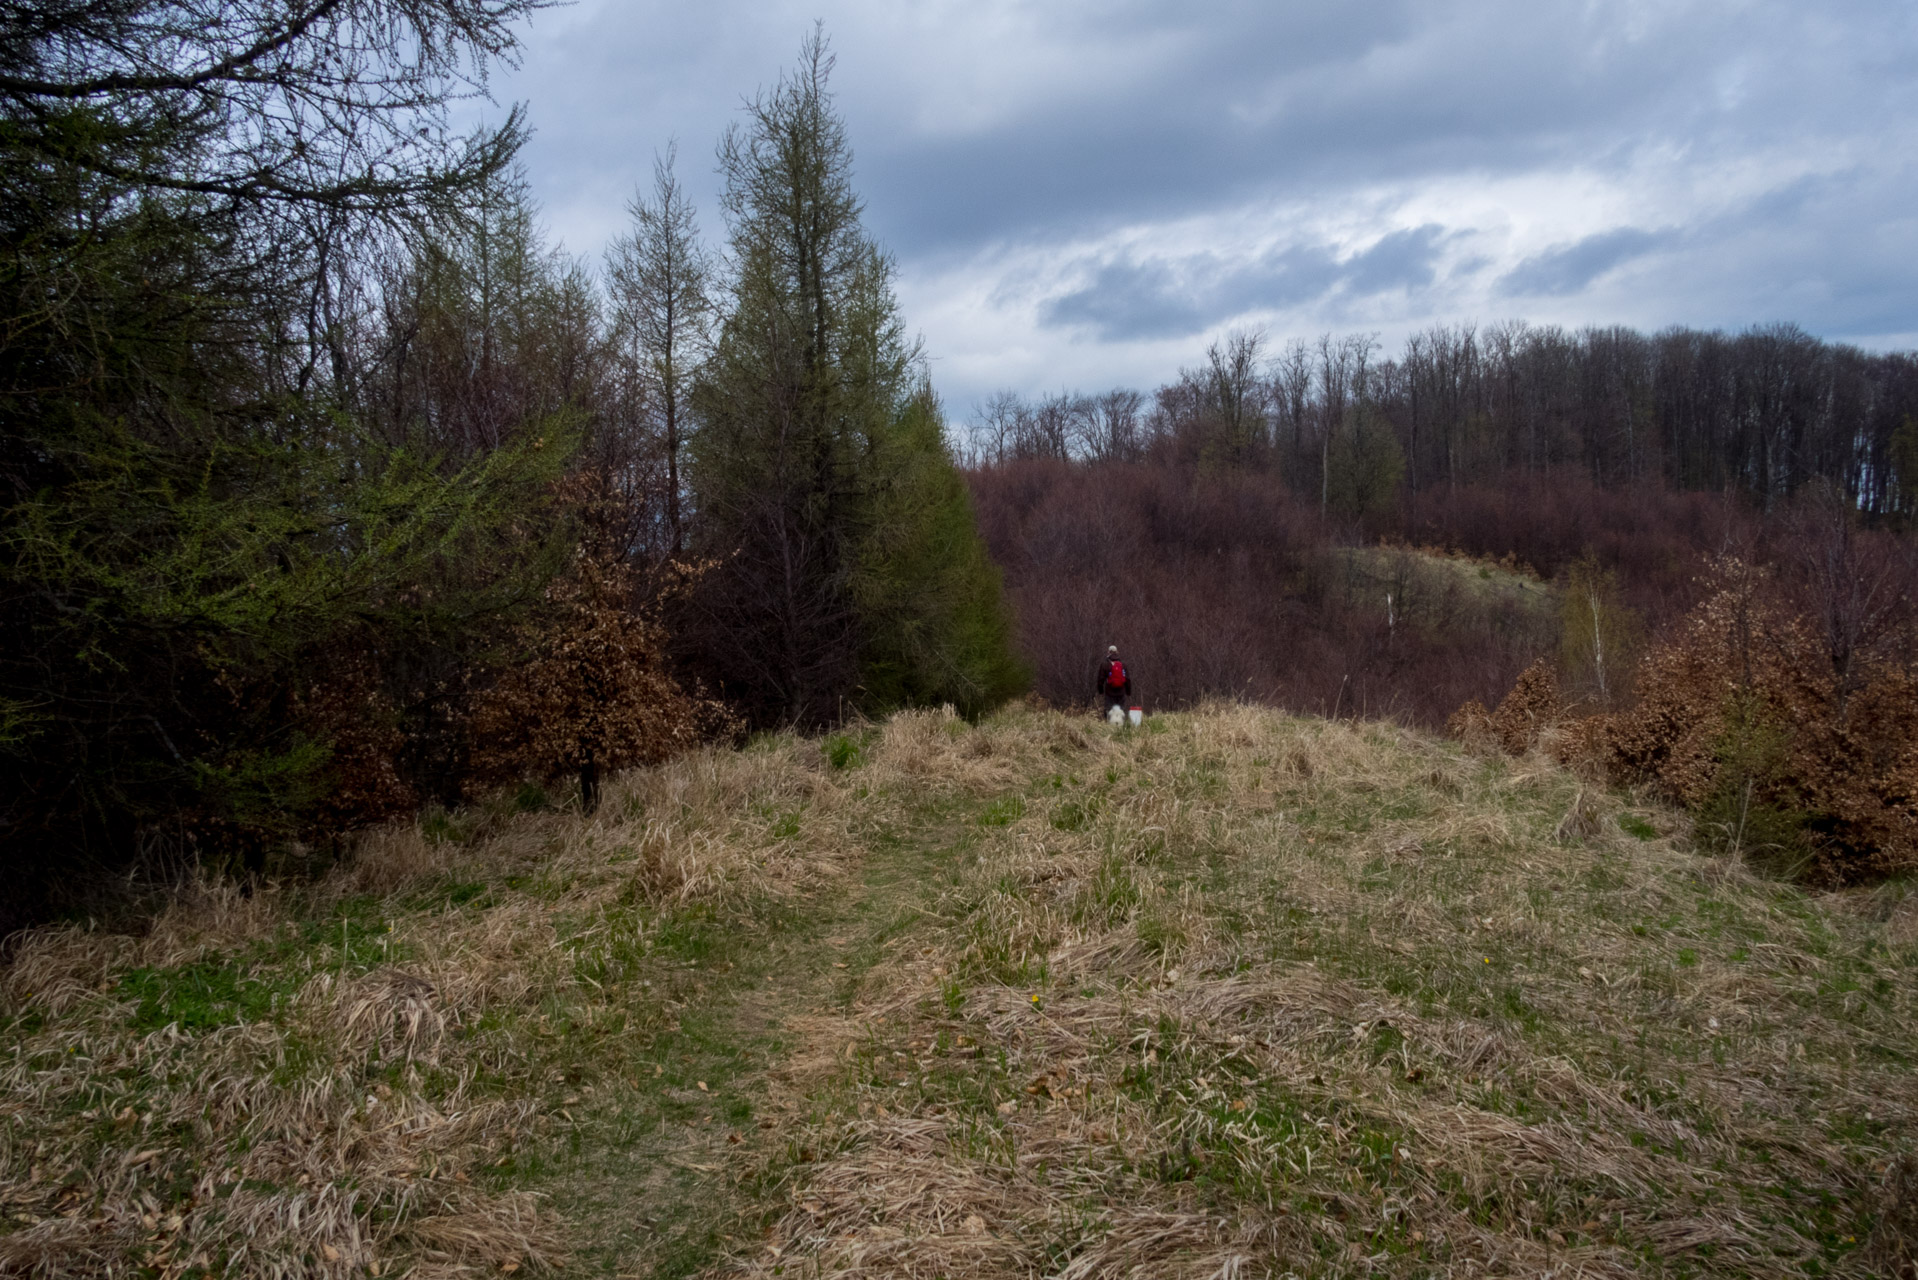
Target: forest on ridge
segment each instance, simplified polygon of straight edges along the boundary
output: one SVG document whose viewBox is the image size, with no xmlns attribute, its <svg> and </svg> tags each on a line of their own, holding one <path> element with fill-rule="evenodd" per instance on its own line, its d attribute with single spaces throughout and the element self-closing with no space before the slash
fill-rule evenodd
<svg viewBox="0 0 1918 1280">
<path fill-rule="evenodd" d="M 466 136 L 450 126 L 537 1 L 251 5 L 26 6 L 0 19 L 5 326 L 0 344 L 0 750 L 15 781 L 0 801 L 0 845 L 15 924 L 205 870 L 257 876 L 326 866 L 367 825 L 517 787 L 594 807 L 606 776 L 708 742 L 945 704 L 972 718 L 1023 692 L 1066 706 L 1088 699 L 1093 657 L 1120 642 L 1152 711 L 1218 698 L 1441 728 L 1471 704 L 1495 708 L 1540 660 L 1552 666 L 1566 717 L 1627 715 L 1641 701 L 1636 675 L 1736 580 L 1821 668 L 1813 683 L 1693 710 L 1691 804 L 1740 787 L 1772 806 L 1792 847 L 1831 847 L 1850 866 L 1900 830 L 1910 725 L 1893 692 L 1911 677 L 1912 516 L 1918 511 L 1918 359 L 1824 342 L 1785 324 L 1732 333 L 1456 324 L 1416 333 L 1391 354 L 1366 334 L 1283 340 L 1237 329 L 1164 387 L 944 405 L 892 290 L 894 262 L 866 230 L 823 30 L 715 143 L 723 200 L 701 222 L 667 147 L 599 263 L 548 245 L 518 160 L 529 133 L 523 112 Z M 1870 814 L 1838 820 L 1801 760 L 1726 766 L 1725 723 L 1761 728 L 1823 705 L 1837 759 L 1870 758 Z M 1861 726 L 1850 711 L 1861 690 L 1890 709 Z M 1663 778 L 1663 756 L 1612 772 Z"/>
</svg>

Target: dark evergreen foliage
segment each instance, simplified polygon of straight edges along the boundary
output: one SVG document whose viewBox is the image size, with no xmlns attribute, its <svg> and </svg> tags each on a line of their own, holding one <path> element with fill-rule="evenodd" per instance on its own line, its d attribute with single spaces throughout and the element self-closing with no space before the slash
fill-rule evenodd
<svg viewBox="0 0 1918 1280">
<path fill-rule="evenodd" d="M 972 718 L 1025 689 L 1031 676 L 1015 655 L 1012 619 L 1003 595 L 1002 576 L 977 531 L 970 494 L 949 453 L 939 406 L 929 387 L 923 387 L 906 405 L 870 465 L 875 475 L 870 527 L 862 547 L 854 588 L 863 624 L 862 705 L 875 714 L 907 706 L 950 704 Z"/>
<path fill-rule="evenodd" d="M 976 713 L 1019 684 L 995 576 L 988 570 L 914 345 L 906 342 L 890 286 L 891 263 L 861 228 L 847 140 L 825 89 L 833 60 L 815 32 L 796 72 L 748 106 L 748 124 L 728 134 L 720 152 L 733 267 L 729 307 L 693 400 L 700 426 L 690 446 L 697 509 L 692 548 L 715 563 L 699 587 L 686 635 L 721 689 L 758 724 L 827 722 L 857 708 L 878 710 L 921 701 L 949 701 Z"/>
<path fill-rule="evenodd" d="M 10 778 L 0 800 L 1 929 L 52 883 L 68 889 L 102 867 L 254 852 L 295 830 L 328 790 L 332 743 L 300 723 L 305 690 L 353 652 L 493 610 L 535 576 L 543 541 L 525 526 L 565 452 L 562 439 L 513 446 L 452 472 L 416 450 L 392 447 L 344 412 L 328 315 L 338 253 L 351 237 L 395 232 L 458 205 L 512 156 L 520 125 L 460 140 L 444 133 L 446 102 L 511 43 L 509 28 L 531 3 L 220 4 L 136 2 L 112 5 L 42 2 L 0 10 L 0 603 L 0 748 Z"/>
</svg>

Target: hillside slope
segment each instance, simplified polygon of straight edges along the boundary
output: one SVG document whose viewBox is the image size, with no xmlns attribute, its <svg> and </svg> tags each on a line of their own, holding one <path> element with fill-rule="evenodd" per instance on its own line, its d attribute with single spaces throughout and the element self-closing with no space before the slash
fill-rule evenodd
<svg viewBox="0 0 1918 1280">
<path fill-rule="evenodd" d="M 1591 788 L 1546 761 L 1482 760 L 1405 730 L 1221 707 L 1120 732 L 1083 718 L 1017 711 L 979 725 L 925 713 L 823 741 L 775 737 L 619 778 L 597 819 L 535 809 L 443 815 L 369 839 L 356 864 L 315 888 L 190 895 L 141 939 L 64 928 L 26 938 L 3 979 L 0 1272 L 427 1276 L 530 1273 L 799 1276 L 1888 1275 L 1912 1247 L 1918 909 L 1900 887 L 1818 897 L 1685 851 L 1675 816 Z"/>
</svg>

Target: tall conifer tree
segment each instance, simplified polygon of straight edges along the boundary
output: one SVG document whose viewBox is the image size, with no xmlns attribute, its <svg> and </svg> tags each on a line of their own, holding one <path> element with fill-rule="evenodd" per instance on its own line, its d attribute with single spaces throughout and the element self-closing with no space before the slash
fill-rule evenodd
<svg viewBox="0 0 1918 1280">
<path fill-rule="evenodd" d="M 392 244 L 464 208 L 507 169 L 524 133 L 517 109 L 499 129 L 458 137 L 450 104 L 483 86 L 486 62 L 512 52 L 515 24 L 541 2 L 257 0 L 201 5 L 130 2 L 0 5 L 0 545 L 0 845 L 0 934 L 111 867 L 245 853 L 304 825 L 337 782 L 334 736 L 309 715 L 316 689 L 395 630 L 459 623 L 528 591 L 514 577 L 562 459 L 557 439 L 524 441 L 455 468 L 382 438 L 352 407 L 354 380 L 337 290 L 372 244 Z"/>
<path fill-rule="evenodd" d="M 944 657 L 978 621 L 966 606 L 903 587 L 897 548 L 929 545 L 914 521 L 952 522 L 950 552 L 967 565 L 982 557 L 968 507 L 951 503 L 956 474 L 922 387 L 923 369 L 917 345 L 906 339 L 891 288 L 892 262 L 862 230 L 847 138 L 826 90 L 834 59 L 817 29 L 804 44 L 798 68 L 748 105 L 746 123 L 729 131 L 719 149 L 733 273 L 729 309 L 695 400 L 701 425 L 690 452 L 699 507 L 699 550 L 720 560 L 701 592 L 701 644 L 730 695 L 758 722 L 817 723 L 851 709 L 933 699 L 982 708 L 1017 682 L 1008 678 L 941 680 L 926 673 L 967 667 Z M 897 499 L 903 491 L 944 494 L 933 506 L 905 510 Z M 995 579 L 976 604 L 1003 618 Z M 1012 671 L 999 627 L 1001 653 L 979 670 Z"/>
<path fill-rule="evenodd" d="M 855 593 L 865 628 L 862 667 L 863 705 L 882 712 L 903 706 L 950 704 L 970 718 L 1021 691 L 1030 675 L 1014 654 L 1012 617 L 1004 602 L 1002 577 L 978 534 L 969 491 L 948 450 L 940 407 L 929 386 L 921 384 L 884 437 L 873 464 L 870 515 L 855 573 Z"/>
</svg>

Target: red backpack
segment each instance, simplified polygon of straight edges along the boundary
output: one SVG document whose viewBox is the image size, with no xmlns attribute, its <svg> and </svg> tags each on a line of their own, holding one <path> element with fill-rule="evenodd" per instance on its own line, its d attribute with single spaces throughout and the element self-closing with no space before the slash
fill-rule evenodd
<svg viewBox="0 0 1918 1280">
<path fill-rule="evenodd" d="M 1122 690 L 1127 682 L 1127 675 L 1123 662 L 1114 658 L 1110 663 L 1106 679 L 1106 688 L 1113 690 Z"/>
</svg>

